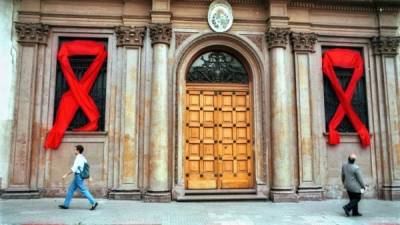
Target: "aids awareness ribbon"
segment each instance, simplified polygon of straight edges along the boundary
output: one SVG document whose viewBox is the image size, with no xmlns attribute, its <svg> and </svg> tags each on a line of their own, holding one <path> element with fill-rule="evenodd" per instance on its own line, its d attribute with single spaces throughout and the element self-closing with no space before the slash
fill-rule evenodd
<svg viewBox="0 0 400 225">
<path fill-rule="evenodd" d="M 93 99 L 89 94 L 92 87 L 107 56 L 104 44 L 98 42 L 86 40 L 78 40 L 74 41 L 69 41 L 62 44 L 57 56 L 62 71 L 66 81 L 69 86 L 69 90 L 64 93 L 60 101 L 56 116 L 54 125 L 48 134 L 44 145 L 45 149 L 57 149 L 61 143 L 63 137 L 66 131 L 74 117 L 80 107 L 89 121 L 89 122 L 82 127 L 73 130 L 78 131 L 94 131 L 98 129 L 98 121 L 100 117 L 99 111 Z M 89 56 L 95 56 L 95 58 L 80 80 L 78 80 L 70 64 L 69 57 L 74 56 Z"/>
<path fill-rule="evenodd" d="M 370 138 L 368 130 L 352 107 L 351 101 L 358 82 L 363 75 L 363 61 L 359 52 L 354 50 L 337 48 L 328 50 L 324 53 L 322 61 L 323 73 L 330 81 L 334 91 L 339 101 L 338 107 L 334 115 L 328 125 L 328 143 L 333 145 L 340 144 L 340 136 L 336 129 L 339 126 L 345 115 L 347 115 L 351 123 L 359 135 L 362 147 L 370 146 Z M 354 69 L 351 79 L 345 91 L 343 89 L 334 70 L 334 67 L 338 67 L 348 69 Z"/>
</svg>

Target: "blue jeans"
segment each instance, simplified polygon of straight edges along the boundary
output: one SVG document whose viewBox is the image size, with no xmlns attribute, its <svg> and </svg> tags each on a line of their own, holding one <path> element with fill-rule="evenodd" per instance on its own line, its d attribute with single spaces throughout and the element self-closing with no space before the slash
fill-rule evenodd
<svg viewBox="0 0 400 225">
<path fill-rule="evenodd" d="M 96 201 L 95 201 L 93 197 L 87 188 L 84 182 L 84 181 L 79 174 L 75 174 L 74 177 L 74 178 L 70 185 L 64 202 L 64 206 L 69 207 L 70 203 L 72 199 L 73 195 L 77 188 L 79 188 L 81 192 L 89 201 L 91 205 L 94 205 Z"/>
</svg>

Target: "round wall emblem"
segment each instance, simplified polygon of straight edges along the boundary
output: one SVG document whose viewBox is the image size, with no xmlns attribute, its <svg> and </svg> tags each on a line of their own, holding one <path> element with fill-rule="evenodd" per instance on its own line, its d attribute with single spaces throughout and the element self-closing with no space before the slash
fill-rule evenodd
<svg viewBox="0 0 400 225">
<path fill-rule="evenodd" d="M 211 29 L 216 32 L 224 32 L 228 31 L 231 27 L 233 22 L 233 14 L 231 5 L 226 1 L 224 0 L 215 0 L 210 4 L 208 14 L 208 23 Z"/>
</svg>

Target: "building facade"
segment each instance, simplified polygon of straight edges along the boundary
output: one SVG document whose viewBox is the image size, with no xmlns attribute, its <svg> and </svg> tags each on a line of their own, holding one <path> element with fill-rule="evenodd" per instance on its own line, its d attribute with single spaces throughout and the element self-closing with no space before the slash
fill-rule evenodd
<svg viewBox="0 0 400 225">
<path fill-rule="evenodd" d="M 61 179 L 72 163 L 74 145 L 82 144 L 91 166 L 92 181 L 89 186 L 95 195 L 116 199 L 140 199 L 151 202 L 227 199 L 269 199 L 277 201 L 320 200 L 326 198 L 340 198 L 345 194 L 340 177 L 341 166 L 351 151 L 358 155 L 357 161 L 369 186 L 366 197 L 393 200 L 400 198 L 400 85 L 398 47 L 399 43 L 399 3 L 394 0 L 377 1 L 257 0 L 154 0 L 150 1 L 122 0 L 91 1 L 23 0 L 9 3 L 16 13 L 6 17 L 12 20 L 9 43 L 16 52 L 15 81 L 10 83 L 12 96 L 4 97 L 13 111 L 11 133 L 2 135 L 8 160 L 1 164 L 9 170 L 2 174 L 2 198 L 64 196 L 67 184 Z"/>
</svg>

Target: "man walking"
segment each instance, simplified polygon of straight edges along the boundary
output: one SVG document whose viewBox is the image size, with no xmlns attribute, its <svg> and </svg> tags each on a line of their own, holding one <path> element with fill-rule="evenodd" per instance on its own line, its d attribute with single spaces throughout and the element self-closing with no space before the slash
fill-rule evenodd
<svg viewBox="0 0 400 225">
<path fill-rule="evenodd" d="M 342 167 L 342 172 L 341 176 L 343 184 L 347 191 L 350 201 L 347 205 L 346 204 L 343 208 L 345 212 L 346 216 L 349 216 L 351 210 L 353 216 L 363 216 L 358 210 L 358 204 L 361 199 L 361 195 L 365 190 L 365 185 L 363 180 L 361 174 L 359 166 L 355 164 L 356 156 L 354 153 L 349 155 L 348 159 L 348 163 L 344 164 Z"/>
<path fill-rule="evenodd" d="M 62 178 L 64 179 L 71 174 L 74 174 L 74 177 L 70 185 L 63 205 L 59 205 L 59 208 L 64 209 L 68 209 L 74 193 L 75 192 L 77 188 L 79 188 L 81 192 L 89 201 L 91 205 L 91 206 L 90 210 L 94 210 L 98 205 L 98 204 L 94 199 L 84 183 L 84 179 L 82 178 L 80 173 L 81 173 L 84 167 L 84 164 L 88 162 L 87 161 L 86 159 L 83 155 L 84 148 L 82 145 L 78 145 L 76 146 L 75 147 L 74 154 L 76 155 L 74 163 L 69 172 L 65 174 Z"/>
</svg>

